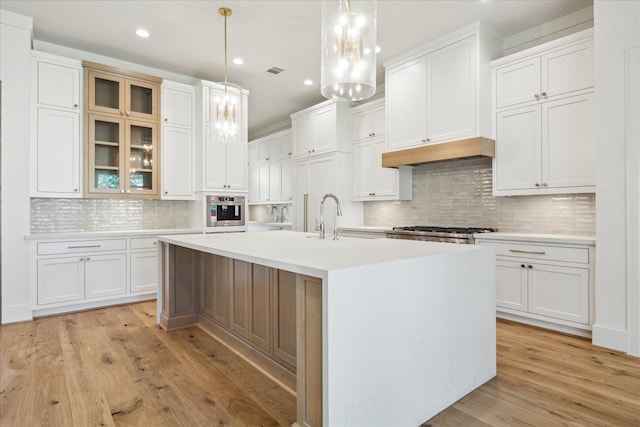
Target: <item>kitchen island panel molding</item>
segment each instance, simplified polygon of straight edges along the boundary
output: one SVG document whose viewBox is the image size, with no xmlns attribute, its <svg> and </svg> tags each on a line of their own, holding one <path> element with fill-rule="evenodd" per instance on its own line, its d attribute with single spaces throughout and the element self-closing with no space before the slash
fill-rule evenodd
<svg viewBox="0 0 640 427">
<path fill-rule="evenodd" d="M 296 355 L 298 412 L 297 425 L 418 425 L 496 375 L 495 333 L 495 258 L 492 250 L 475 246 L 387 239 L 363 239 L 319 240 L 315 234 L 281 231 L 277 233 L 235 233 L 222 235 L 164 236 L 160 239 L 167 244 L 289 272 L 296 275 L 297 351 Z M 245 345 L 242 349 L 235 344 L 247 343 L 204 313 L 199 313 L 200 326 L 258 366 L 264 367 L 265 353 Z M 175 283 L 165 283 L 158 307 L 166 307 Z M 159 312 L 159 322 L 166 324 L 164 313 Z M 268 375 L 278 378 L 273 372 L 263 368 Z M 271 362 L 271 368 L 284 365 Z M 286 387 L 287 381 L 277 380 Z"/>
</svg>

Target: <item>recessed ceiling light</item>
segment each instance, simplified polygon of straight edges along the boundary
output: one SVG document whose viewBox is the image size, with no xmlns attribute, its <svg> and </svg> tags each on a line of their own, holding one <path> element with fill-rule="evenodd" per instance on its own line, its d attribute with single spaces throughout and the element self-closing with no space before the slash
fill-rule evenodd
<svg viewBox="0 0 640 427">
<path fill-rule="evenodd" d="M 308 86 L 312 85 L 313 83 L 314 82 L 310 79 L 305 79 L 303 83 Z"/>
<path fill-rule="evenodd" d="M 233 61 L 233 63 L 237 65 L 241 65 L 245 63 L 244 62 L 242 58 L 234 58 Z"/>
<path fill-rule="evenodd" d="M 147 30 L 141 28 L 136 30 L 136 34 L 140 37 L 145 38 L 149 37 L 150 34 L 149 33 Z"/>
</svg>

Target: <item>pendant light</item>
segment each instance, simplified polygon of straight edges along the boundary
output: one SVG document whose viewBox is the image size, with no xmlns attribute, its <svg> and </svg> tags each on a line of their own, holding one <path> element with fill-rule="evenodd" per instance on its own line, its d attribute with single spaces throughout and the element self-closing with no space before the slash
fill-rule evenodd
<svg viewBox="0 0 640 427">
<path fill-rule="evenodd" d="M 376 82 L 376 0 L 323 0 L 322 7 L 321 40 L 321 92 L 324 97 L 341 101 L 356 101 L 366 99 L 375 94 Z"/>
<path fill-rule="evenodd" d="M 228 73 L 227 68 L 227 17 L 232 16 L 232 10 L 223 6 L 218 11 L 224 18 L 224 83 L 217 83 L 215 87 L 211 87 L 209 92 L 210 100 L 210 110 L 211 114 L 210 121 L 212 125 L 213 136 L 215 141 L 225 143 L 240 142 L 242 134 L 243 94 L 243 89 L 239 86 L 228 82 L 227 77 Z"/>
</svg>

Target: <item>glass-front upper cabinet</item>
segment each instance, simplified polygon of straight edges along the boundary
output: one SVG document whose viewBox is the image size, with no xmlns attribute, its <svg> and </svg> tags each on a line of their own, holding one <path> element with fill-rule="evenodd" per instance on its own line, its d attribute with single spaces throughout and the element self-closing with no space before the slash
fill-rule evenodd
<svg viewBox="0 0 640 427">
<path fill-rule="evenodd" d="M 88 154 L 88 160 L 85 164 L 86 197 L 124 197 L 159 198 L 158 177 L 160 151 L 159 134 L 159 89 L 162 79 L 155 77 L 127 71 L 85 61 L 83 64 L 85 68 L 86 109 L 85 114 L 85 149 Z"/>
</svg>

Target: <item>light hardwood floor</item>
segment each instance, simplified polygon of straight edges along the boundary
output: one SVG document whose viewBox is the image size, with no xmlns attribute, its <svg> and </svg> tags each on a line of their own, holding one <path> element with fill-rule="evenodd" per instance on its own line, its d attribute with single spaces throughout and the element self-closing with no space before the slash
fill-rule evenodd
<svg viewBox="0 0 640 427">
<path fill-rule="evenodd" d="M 166 334 L 155 323 L 155 305 L 154 301 L 47 318 L 0 327 L 0 426 L 198 426 L 290 426 L 295 417 L 295 399 L 195 326 Z M 422 426 L 640 426 L 640 359 L 592 346 L 589 341 L 505 321 L 497 321 L 498 376 L 428 421 Z"/>
</svg>

